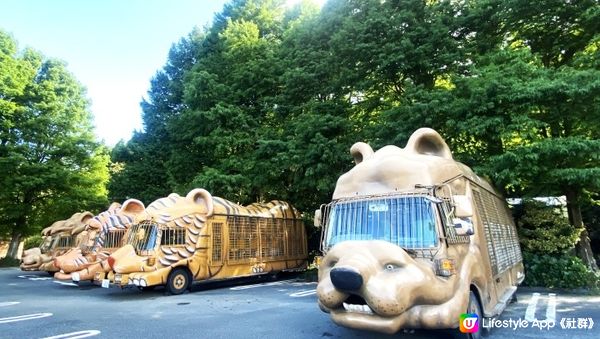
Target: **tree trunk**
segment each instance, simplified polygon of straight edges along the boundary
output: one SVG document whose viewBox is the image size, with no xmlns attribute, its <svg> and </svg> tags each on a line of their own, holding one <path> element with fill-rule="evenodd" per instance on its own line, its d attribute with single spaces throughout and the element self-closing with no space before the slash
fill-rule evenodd
<svg viewBox="0 0 600 339">
<path fill-rule="evenodd" d="M 18 250 L 21 238 L 21 233 L 16 230 L 12 231 L 12 236 L 10 244 L 7 253 L 7 257 L 17 259 L 18 255 Z"/>
<path fill-rule="evenodd" d="M 576 250 L 577 256 L 583 260 L 586 265 L 594 271 L 598 271 L 598 267 L 595 260 L 591 247 L 589 236 L 582 219 L 581 209 L 579 203 L 579 194 L 573 190 L 567 190 L 566 195 L 569 220 L 572 225 L 577 228 L 584 228 L 580 235 L 580 239 L 576 246 Z"/>
</svg>

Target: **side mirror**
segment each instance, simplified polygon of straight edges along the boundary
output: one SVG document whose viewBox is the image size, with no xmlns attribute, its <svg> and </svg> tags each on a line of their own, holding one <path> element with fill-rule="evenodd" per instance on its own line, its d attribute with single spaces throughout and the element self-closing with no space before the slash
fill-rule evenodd
<svg viewBox="0 0 600 339">
<path fill-rule="evenodd" d="M 314 226 L 317 227 L 321 227 L 322 225 L 322 214 L 321 209 L 317 209 L 316 211 L 315 209 L 314 220 Z"/>
<path fill-rule="evenodd" d="M 472 199 L 470 195 L 453 195 L 454 205 L 455 209 L 454 214 L 457 218 L 469 218 L 473 216 L 473 208 Z"/>
<path fill-rule="evenodd" d="M 473 223 L 471 218 L 467 218 L 453 218 L 453 222 L 455 231 L 458 236 L 470 235 L 468 236 L 470 236 L 474 234 L 474 228 Z"/>
</svg>

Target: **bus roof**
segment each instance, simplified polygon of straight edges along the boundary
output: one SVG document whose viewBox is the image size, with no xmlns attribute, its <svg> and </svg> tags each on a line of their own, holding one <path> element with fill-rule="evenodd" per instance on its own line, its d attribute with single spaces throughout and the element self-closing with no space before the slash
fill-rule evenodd
<svg viewBox="0 0 600 339">
<path fill-rule="evenodd" d="M 433 186 L 445 184 L 461 177 L 465 178 L 491 193 L 499 196 L 496 190 L 486 181 L 478 176 L 467 166 L 454 160 L 448 147 L 439 134 L 432 129 L 422 128 L 413 133 L 405 148 L 389 145 L 382 148 L 375 152 L 366 144 L 360 142 L 352 146 L 351 153 L 355 159 L 356 165 L 338 179 L 333 196 L 333 200 L 363 196 L 369 196 L 399 192 L 406 192 L 414 190 L 416 185 L 425 186 Z"/>
</svg>

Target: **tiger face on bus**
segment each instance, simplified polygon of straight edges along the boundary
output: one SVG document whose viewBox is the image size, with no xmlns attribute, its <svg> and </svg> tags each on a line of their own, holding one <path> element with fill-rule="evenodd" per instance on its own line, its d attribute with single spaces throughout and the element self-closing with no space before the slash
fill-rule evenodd
<svg viewBox="0 0 600 339">
<path fill-rule="evenodd" d="M 135 217 L 145 212 L 144 204 L 140 201 L 136 199 L 128 199 L 122 205 L 118 203 L 112 203 L 106 211 L 102 212 L 89 220 L 86 226 L 86 235 L 78 247 L 73 248 L 63 255 L 55 259 L 55 263 L 61 270 L 54 275 L 54 278 L 62 280 L 72 279 L 77 282 L 85 280 L 92 280 L 96 272 L 104 271 L 102 261 L 105 261 L 112 252 L 121 246 L 121 241 L 128 229 L 133 223 Z"/>
<path fill-rule="evenodd" d="M 170 294 L 180 294 L 189 288 L 194 280 L 227 279 L 236 277 L 266 274 L 276 274 L 283 271 L 301 270 L 306 267 L 306 234 L 300 213 L 289 203 L 277 200 L 243 206 L 219 197 L 214 197 L 206 190 L 198 188 L 191 191 L 184 197 L 174 193 L 164 198 L 159 199 L 148 206 L 146 216 L 138 219 L 128 234 L 125 245 L 110 256 L 108 262 L 113 270 L 104 278 L 94 279 L 105 287 L 114 286 L 136 286 L 142 289 L 164 284 Z"/>
<path fill-rule="evenodd" d="M 105 243 L 112 233 L 119 232 L 123 233 L 132 225 L 134 216 L 144 212 L 144 207 L 143 203 L 135 199 L 129 199 L 122 204 L 116 203 L 112 203 L 107 210 L 89 219 L 85 225 L 85 229 L 77 246 L 70 249 L 64 254 L 54 259 L 54 265 L 61 270 L 53 276 L 60 280 L 71 280 L 73 272 L 85 270 L 84 272 L 78 272 L 76 276 L 80 279 L 88 280 L 92 278 L 95 270 L 87 269 L 92 265 L 97 264 L 101 261 L 106 259 L 111 252 L 111 247 L 104 247 Z M 101 265 L 96 265 L 98 269 Z M 119 243 L 116 247 L 120 247 Z"/>
<path fill-rule="evenodd" d="M 514 225 L 505 202 L 492 186 L 475 175 L 469 168 L 453 159 L 449 148 L 440 135 L 432 129 L 422 128 L 413 133 L 405 148 L 387 145 L 375 153 L 368 144 L 356 143 L 350 150 L 357 165 L 338 179 L 331 203 L 322 206 L 315 214 L 315 224 L 323 227 L 323 258 L 320 263 L 317 292 L 319 308 L 331 315 L 331 319 L 339 325 L 388 333 L 394 333 L 404 328 L 457 328 L 461 313 L 476 313 L 481 317 L 495 316 L 500 313 L 524 277 L 521 255 Z"/>
</svg>

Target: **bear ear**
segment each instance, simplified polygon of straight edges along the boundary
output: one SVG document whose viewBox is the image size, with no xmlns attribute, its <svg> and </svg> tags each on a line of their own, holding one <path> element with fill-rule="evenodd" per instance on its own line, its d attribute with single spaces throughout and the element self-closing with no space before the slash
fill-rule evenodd
<svg viewBox="0 0 600 339">
<path fill-rule="evenodd" d="M 353 144 L 350 150 L 351 155 L 354 159 L 356 165 L 360 164 L 360 163 L 369 158 L 374 154 L 374 152 L 370 145 L 367 144 L 363 142 L 358 142 L 354 144 Z"/>
<path fill-rule="evenodd" d="M 93 218 L 94 216 L 91 212 L 85 211 L 86 212 L 82 212 L 79 216 L 79 219 L 82 224 L 86 224 L 89 220 Z"/>
<path fill-rule="evenodd" d="M 213 200 L 212 196 L 209 192 L 203 189 L 198 188 L 191 191 L 186 195 L 186 199 L 193 201 L 196 204 L 204 204 L 207 210 L 206 215 L 211 216 L 213 212 Z"/>
<path fill-rule="evenodd" d="M 117 202 L 114 202 L 109 206 L 108 211 L 115 211 L 122 206 L 121 205 L 121 204 Z"/>
<path fill-rule="evenodd" d="M 438 156 L 447 159 L 452 159 L 452 155 L 448 146 L 442 137 L 434 130 L 430 128 L 420 128 L 411 135 L 406 145 L 405 150 L 418 154 Z"/>
<path fill-rule="evenodd" d="M 127 199 L 123 204 L 121 208 L 121 211 L 132 214 L 137 214 L 141 213 L 145 211 L 145 205 L 140 201 L 136 199 Z"/>
</svg>

